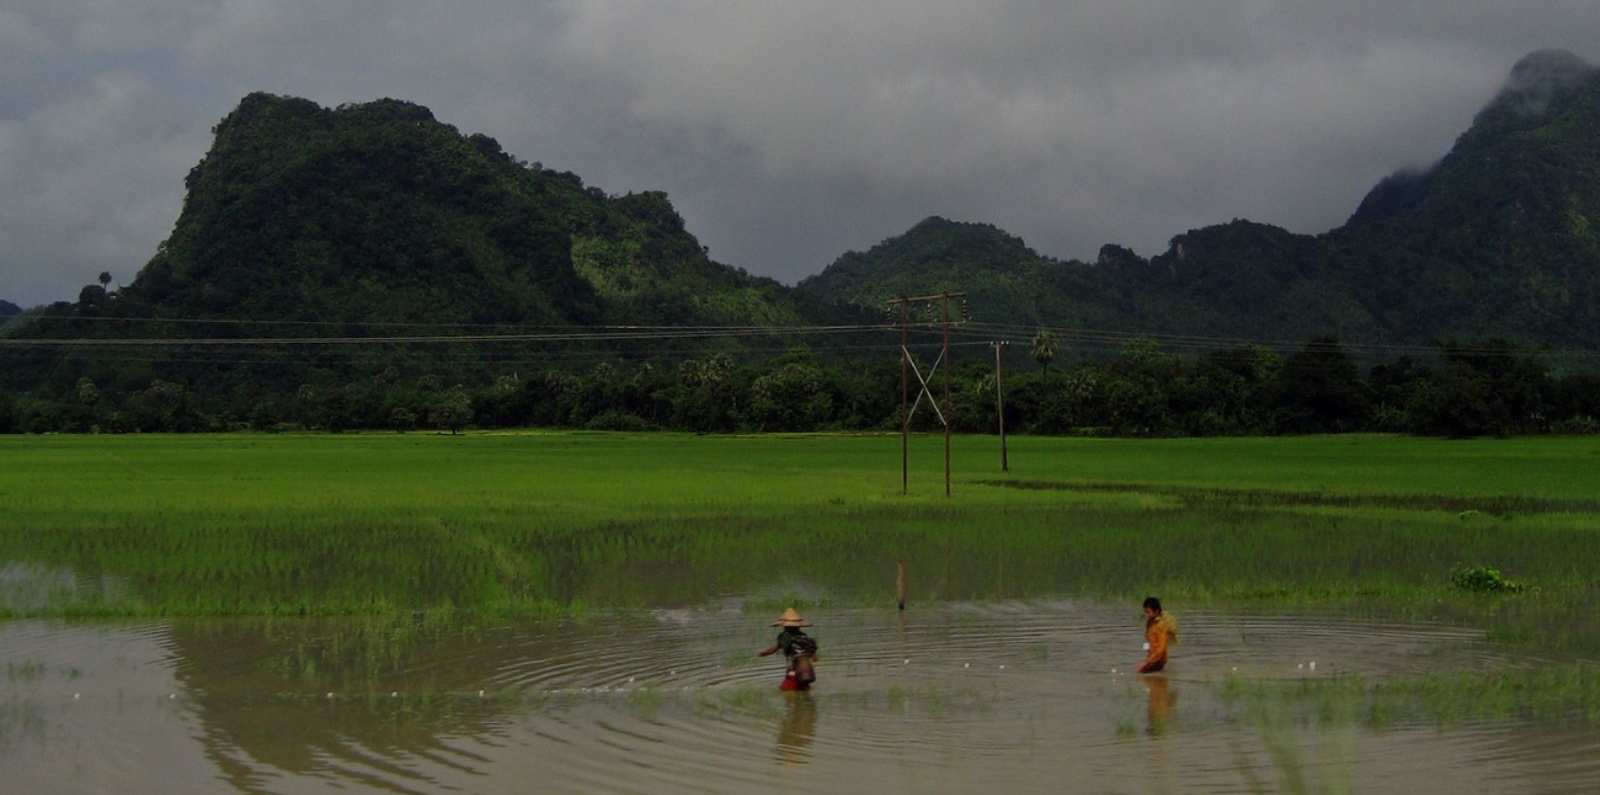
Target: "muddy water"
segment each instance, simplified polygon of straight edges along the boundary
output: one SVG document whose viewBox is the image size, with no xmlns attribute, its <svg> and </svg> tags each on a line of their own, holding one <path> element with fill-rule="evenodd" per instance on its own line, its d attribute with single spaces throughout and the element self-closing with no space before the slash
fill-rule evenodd
<svg viewBox="0 0 1600 795">
<path fill-rule="evenodd" d="M 810 615 L 822 650 L 816 689 L 806 695 L 777 692 L 782 660 L 753 654 L 772 639 L 771 616 L 747 613 L 735 604 L 696 610 L 633 611 L 562 626 L 491 627 L 469 632 L 313 623 L 166 622 L 142 624 L 0 623 L 0 787 L 17 793 L 719 793 L 1344 792 L 1567 793 L 1600 789 L 1600 740 L 1588 732 L 1509 725 L 1442 727 L 1401 722 L 1373 729 L 1363 722 L 1251 717 L 1223 696 L 1224 683 L 1492 670 L 1529 663 L 1500 656 L 1470 632 L 1286 614 L 1178 613 L 1183 641 L 1166 676 L 1129 675 L 1142 652 L 1137 606 L 1055 601 L 1005 601 L 878 610 L 823 610 Z"/>
</svg>

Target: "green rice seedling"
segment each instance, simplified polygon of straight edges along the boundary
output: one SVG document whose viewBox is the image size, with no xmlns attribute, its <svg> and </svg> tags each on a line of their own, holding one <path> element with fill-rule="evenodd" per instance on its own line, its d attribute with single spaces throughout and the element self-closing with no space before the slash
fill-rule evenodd
<svg viewBox="0 0 1600 795">
<path fill-rule="evenodd" d="M 7 668 L 8 681 L 13 683 L 38 681 L 46 675 L 46 668 L 44 662 L 32 661 L 7 661 Z"/>
<path fill-rule="evenodd" d="M 43 743 L 48 731 L 48 721 L 44 713 L 35 702 L 29 699 L 13 699 L 6 701 L 0 701 L 0 750 L 4 750 L 17 743 L 27 740 Z"/>
<path fill-rule="evenodd" d="M 1442 441 L 1378 436 L 1184 440 L 1014 439 L 1009 474 L 990 462 L 991 437 L 955 437 L 953 492 L 943 494 L 942 439 L 913 436 L 903 492 L 899 436 L 695 436 L 582 433 L 363 435 L 0 437 L 0 492 L 9 520 L 0 530 L 0 560 L 105 586 L 57 588 L 24 596 L 0 586 L 0 615 L 110 616 L 405 617 L 418 613 L 470 624 L 576 615 L 611 608 L 699 605 L 733 597 L 761 615 L 794 603 L 809 608 L 886 605 L 894 599 L 896 562 L 907 564 L 911 602 L 1068 596 L 1119 599 L 1154 591 L 1189 602 L 1305 605 L 1496 626 L 1510 640 L 1575 655 L 1598 647 L 1565 621 L 1600 608 L 1594 576 L 1582 566 L 1600 552 L 1588 463 L 1600 450 L 1600 440 L 1579 438 Z M 1484 600 L 1453 586 L 1450 567 L 1463 560 L 1491 560 L 1528 587 L 1515 601 Z"/>
<path fill-rule="evenodd" d="M 1231 677 L 1220 684 L 1217 691 L 1222 700 L 1255 722 L 1269 718 L 1275 722 L 1326 728 L 1360 725 L 1371 727 L 1427 724 L 1452 728 L 1467 724 L 1508 724 L 1590 729 L 1600 725 L 1600 674 L 1582 664 L 1554 664 L 1531 668 L 1449 672 L 1375 678 L 1344 676 L 1290 681 L 1243 682 Z"/>
<path fill-rule="evenodd" d="M 665 699 L 659 691 L 647 688 L 628 691 L 625 701 L 627 707 L 631 710 L 648 714 L 653 714 L 659 711 L 665 704 Z"/>
</svg>

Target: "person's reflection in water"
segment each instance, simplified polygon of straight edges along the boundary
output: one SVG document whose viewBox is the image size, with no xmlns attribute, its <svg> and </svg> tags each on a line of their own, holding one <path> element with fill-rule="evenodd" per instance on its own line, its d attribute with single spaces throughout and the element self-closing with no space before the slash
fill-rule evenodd
<svg viewBox="0 0 1600 795">
<path fill-rule="evenodd" d="M 816 707 L 809 693 L 803 690 L 785 693 L 786 701 L 785 713 L 778 731 L 774 751 L 777 761 L 788 764 L 804 764 L 809 756 L 808 748 L 813 738 L 817 719 Z"/>
<path fill-rule="evenodd" d="M 1147 733 L 1153 736 L 1160 736 L 1172 718 L 1172 709 L 1177 699 L 1177 693 L 1169 690 L 1168 677 L 1160 674 L 1145 674 L 1140 677 L 1149 692 L 1147 715 Z"/>
</svg>

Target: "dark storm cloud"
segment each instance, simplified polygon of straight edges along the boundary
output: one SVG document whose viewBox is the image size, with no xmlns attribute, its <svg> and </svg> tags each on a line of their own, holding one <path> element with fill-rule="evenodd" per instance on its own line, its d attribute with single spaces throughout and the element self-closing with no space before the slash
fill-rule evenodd
<svg viewBox="0 0 1600 795">
<path fill-rule="evenodd" d="M 1599 11 L 1592 2 L 1208 0 L 1180 4 L 1142 0 L 931 3 L 923 0 L 759 2 L 747 0 L 564 0 L 548 2 L 275 2 L 271 0 L 19 0 L 0 15 L 0 297 L 24 304 L 72 298 L 102 270 L 128 281 L 170 231 L 182 198 L 182 178 L 209 146 L 209 129 L 249 91 L 264 90 L 334 105 L 388 96 L 418 102 L 463 131 L 489 134 L 520 158 L 576 173 L 609 192 L 665 189 L 716 259 L 789 282 L 817 271 L 845 250 L 865 248 L 931 214 L 996 224 L 1054 257 L 1089 258 L 1108 241 L 1154 255 L 1172 234 L 1239 216 L 1314 233 L 1340 224 L 1379 177 L 1441 157 L 1524 53 L 1563 47 L 1592 62 Z"/>
</svg>

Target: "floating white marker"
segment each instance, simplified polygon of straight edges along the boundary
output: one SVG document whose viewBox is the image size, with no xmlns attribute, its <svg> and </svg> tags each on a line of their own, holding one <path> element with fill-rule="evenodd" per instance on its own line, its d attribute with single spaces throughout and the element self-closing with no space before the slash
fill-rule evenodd
<svg viewBox="0 0 1600 795">
<path fill-rule="evenodd" d="M 1302 662 L 1301 664 L 1297 665 L 1297 670 L 1303 670 L 1305 666 Z"/>
<path fill-rule="evenodd" d="M 999 665 L 999 670 L 1005 670 L 1006 666 L 1004 664 L 1000 664 L 1002 665 Z"/>
<path fill-rule="evenodd" d="M 398 691 L 392 691 L 391 693 L 391 697 L 393 698 L 397 698 L 400 696 L 399 695 Z"/>
<path fill-rule="evenodd" d="M 334 692 L 330 691 L 326 693 L 325 698 L 330 699 L 334 698 Z"/>
<path fill-rule="evenodd" d="M 970 668 L 970 663 L 964 663 L 963 667 L 966 668 Z"/>
<path fill-rule="evenodd" d="M 1316 668 L 1316 662 L 1314 661 L 1310 661 L 1309 666 L 1310 670 L 1314 671 Z"/>
<path fill-rule="evenodd" d="M 903 664 L 909 664 L 910 661 L 909 658 L 906 658 L 903 662 Z"/>
<path fill-rule="evenodd" d="M 479 690 L 478 691 L 478 695 L 481 699 L 485 694 L 485 691 L 481 689 Z"/>
<path fill-rule="evenodd" d="M 80 699 L 81 694 L 79 693 L 74 693 L 73 697 L 75 701 L 76 700 Z"/>
<path fill-rule="evenodd" d="M 171 693 L 170 695 L 169 693 L 169 700 L 172 700 L 176 698 L 176 694 L 175 693 Z"/>
<path fill-rule="evenodd" d="M 1112 667 L 1111 672 L 1113 675 L 1117 674 L 1117 669 Z"/>
</svg>

